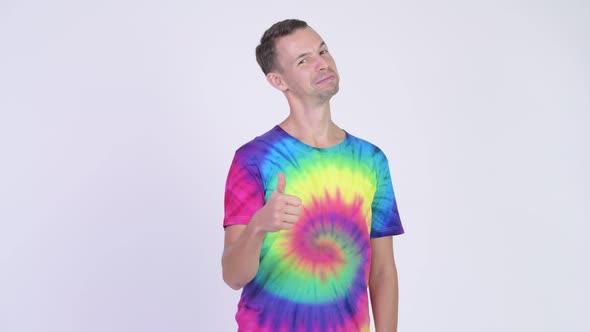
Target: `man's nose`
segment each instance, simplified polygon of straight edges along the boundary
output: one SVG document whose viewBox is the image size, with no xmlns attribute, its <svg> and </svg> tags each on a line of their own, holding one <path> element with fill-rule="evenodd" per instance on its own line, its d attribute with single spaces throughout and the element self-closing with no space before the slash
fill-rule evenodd
<svg viewBox="0 0 590 332">
<path fill-rule="evenodd" d="M 326 70 L 328 67 L 328 62 L 324 57 L 320 56 L 318 56 L 316 63 L 316 69 L 317 71 Z"/>
</svg>

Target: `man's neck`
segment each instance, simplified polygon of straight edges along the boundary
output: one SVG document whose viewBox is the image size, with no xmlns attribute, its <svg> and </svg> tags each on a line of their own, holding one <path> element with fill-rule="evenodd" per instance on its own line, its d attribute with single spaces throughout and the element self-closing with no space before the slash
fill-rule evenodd
<svg viewBox="0 0 590 332">
<path fill-rule="evenodd" d="M 301 105 L 295 105 L 290 102 L 290 114 L 283 122 L 279 124 L 283 130 L 304 143 L 311 146 L 322 148 L 334 146 L 343 141 L 346 135 L 342 129 L 341 129 L 332 121 L 329 101 L 315 106 L 309 106 L 305 107 Z"/>
</svg>

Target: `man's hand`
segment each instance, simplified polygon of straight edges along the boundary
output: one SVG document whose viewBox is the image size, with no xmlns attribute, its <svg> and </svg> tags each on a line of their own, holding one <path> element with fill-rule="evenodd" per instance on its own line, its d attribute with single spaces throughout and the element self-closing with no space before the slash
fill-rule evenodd
<svg viewBox="0 0 590 332">
<path fill-rule="evenodd" d="M 222 260 L 224 282 L 234 289 L 239 289 L 252 280 L 257 272 L 259 265 L 260 253 L 263 240 L 266 233 L 282 230 L 292 229 L 301 215 L 301 200 L 295 196 L 285 194 L 286 179 L 283 174 L 279 172 L 276 188 L 263 207 L 256 212 L 247 225 L 236 225 L 228 226 L 225 230 L 225 242 Z"/>
<path fill-rule="evenodd" d="M 285 194 L 286 180 L 283 173 L 278 173 L 277 185 L 275 191 L 272 193 L 264 206 L 254 214 L 250 222 L 256 226 L 257 230 L 264 232 L 275 232 L 281 230 L 285 230 L 292 229 L 299 218 L 301 214 L 301 200 L 296 196 Z"/>
</svg>

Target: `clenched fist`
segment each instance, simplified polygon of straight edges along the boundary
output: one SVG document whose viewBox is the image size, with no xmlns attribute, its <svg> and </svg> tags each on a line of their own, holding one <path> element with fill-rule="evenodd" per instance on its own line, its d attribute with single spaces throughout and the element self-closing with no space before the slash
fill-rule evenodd
<svg viewBox="0 0 590 332">
<path fill-rule="evenodd" d="M 281 230 L 285 230 L 292 229 L 299 218 L 301 214 L 301 201 L 298 197 L 291 195 L 284 194 L 286 184 L 286 180 L 283 173 L 279 173 L 278 176 L 276 189 L 270 196 L 265 205 L 252 216 L 251 223 L 254 223 L 259 231 L 270 232 L 275 232 Z"/>
</svg>

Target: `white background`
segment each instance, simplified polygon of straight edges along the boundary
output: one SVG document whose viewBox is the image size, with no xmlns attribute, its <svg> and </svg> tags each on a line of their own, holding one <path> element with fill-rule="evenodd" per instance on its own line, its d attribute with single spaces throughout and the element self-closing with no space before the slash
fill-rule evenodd
<svg viewBox="0 0 590 332">
<path fill-rule="evenodd" d="M 401 286 L 399 331 L 589 331 L 590 286 L 589 232 L 590 6 L 587 1 L 386 1 L 379 3 L 329 1 L 269 2 L 129 1 L 30 1 L 0 0 L 0 331 L 121 331 L 236 331 L 234 316 L 239 293 L 226 286 L 221 278 L 223 195 L 225 177 L 236 148 L 281 121 L 288 114 L 284 97 L 268 85 L 254 59 L 254 48 L 265 29 L 278 20 L 295 17 L 306 20 L 327 41 L 341 73 L 341 90 L 332 103 L 333 117 L 341 127 L 380 146 L 388 155 L 405 234 L 394 239 Z"/>
</svg>

